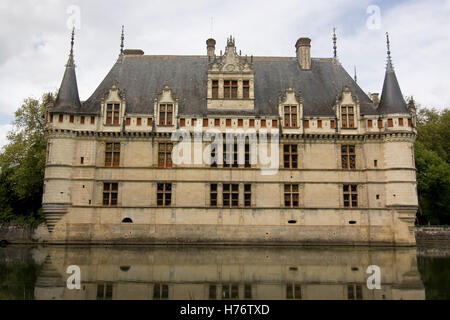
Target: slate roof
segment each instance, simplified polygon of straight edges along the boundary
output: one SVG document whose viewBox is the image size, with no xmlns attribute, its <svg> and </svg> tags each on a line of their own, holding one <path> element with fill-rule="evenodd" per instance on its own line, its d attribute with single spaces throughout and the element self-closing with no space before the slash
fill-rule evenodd
<svg viewBox="0 0 450 320">
<path fill-rule="evenodd" d="M 382 93 L 379 104 L 378 109 L 379 114 L 385 114 L 389 113 L 393 114 L 398 113 L 409 113 L 406 103 L 403 96 L 394 71 L 390 57 L 388 60 L 385 76 Z"/>
<path fill-rule="evenodd" d="M 59 111 L 60 110 L 66 112 L 81 112 L 82 106 L 79 97 L 74 63 L 72 53 L 69 58 L 57 97 L 54 105 L 53 110 Z"/>
<path fill-rule="evenodd" d="M 342 91 L 345 85 L 359 98 L 361 114 L 378 114 L 380 109 L 377 109 L 369 98 L 340 64 L 331 58 L 312 58 L 312 65 L 311 70 L 301 70 L 295 57 L 254 57 L 253 62 L 255 77 L 254 85 L 255 89 L 255 109 L 251 111 L 208 111 L 206 106 L 208 60 L 207 56 L 189 56 L 123 55 L 112 68 L 105 78 L 87 101 L 83 102 L 81 108 L 77 109 L 65 103 L 57 103 L 52 112 L 71 112 L 91 114 L 99 114 L 101 99 L 114 83 L 125 92 L 127 107 L 127 113 L 153 114 L 154 99 L 161 93 L 164 84 L 168 84 L 172 88 L 174 96 L 179 99 L 179 115 L 205 116 L 209 114 L 274 115 L 278 115 L 278 96 L 284 93 L 288 87 L 293 87 L 296 92 L 301 92 L 303 99 L 304 115 L 331 116 L 335 114 L 332 108 L 336 98 Z M 383 112 L 389 112 L 403 107 L 404 100 L 400 102 L 395 89 L 391 95 L 389 89 L 384 87 L 382 96 Z M 67 89 L 60 88 L 61 100 L 65 100 L 67 90 L 75 89 L 71 80 Z M 385 84 L 393 83 L 394 88 L 398 84 L 394 73 L 394 78 L 390 75 Z M 75 72 L 67 77 L 75 79 Z M 63 79 L 62 87 L 66 83 Z M 396 99 L 389 99 L 392 95 Z"/>
</svg>

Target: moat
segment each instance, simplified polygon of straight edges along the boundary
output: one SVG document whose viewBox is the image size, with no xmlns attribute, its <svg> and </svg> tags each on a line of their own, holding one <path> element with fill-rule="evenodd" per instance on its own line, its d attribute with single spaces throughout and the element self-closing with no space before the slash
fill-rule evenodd
<svg viewBox="0 0 450 320">
<path fill-rule="evenodd" d="M 381 300 L 418 299 L 450 299 L 450 242 L 439 242 L 421 243 L 416 247 L 405 248 L 343 247 L 294 247 L 194 246 L 36 246 L 14 245 L 0 247 L 0 299 L 78 299 L 82 300 L 111 299 L 173 299 L 177 300 L 240 299 L 276 300 L 293 299 Z M 80 289 L 69 289 L 66 280 L 74 274 L 68 266 L 80 267 Z M 373 273 L 368 271 L 368 266 L 378 266 L 380 271 L 380 288 L 369 288 L 368 279 Z"/>
</svg>

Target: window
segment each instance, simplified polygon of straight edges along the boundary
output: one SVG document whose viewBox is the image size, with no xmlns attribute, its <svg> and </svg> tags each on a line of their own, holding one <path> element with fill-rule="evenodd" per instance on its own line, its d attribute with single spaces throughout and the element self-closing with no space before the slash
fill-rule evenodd
<svg viewBox="0 0 450 320">
<path fill-rule="evenodd" d="M 126 124 L 127 126 L 131 125 L 131 118 L 126 118 Z"/>
<path fill-rule="evenodd" d="M 343 187 L 343 191 L 344 207 L 357 207 L 358 205 L 357 185 L 344 185 Z"/>
<path fill-rule="evenodd" d="M 222 287 L 222 299 L 239 299 L 239 295 L 238 284 L 223 284 Z"/>
<path fill-rule="evenodd" d="M 113 287 L 112 283 L 105 283 L 103 284 L 97 284 L 97 300 L 112 300 L 113 288 Z"/>
<path fill-rule="evenodd" d="M 84 157 L 80 157 L 80 164 L 84 164 Z"/>
<path fill-rule="evenodd" d="M 330 128 L 334 129 L 335 127 L 335 120 L 330 120 Z"/>
<path fill-rule="evenodd" d="M 399 118 L 398 120 L 399 122 L 399 126 L 404 126 L 403 118 Z"/>
<path fill-rule="evenodd" d="M 211 167 L 217 167 L 217 160 L 216 156 L 217 144 L 213 143 L 211 145 Z"/>
<path fill-rule="evenodd" d="M 70 123 L 74 123 L 74 116 L 72 115 L 71 114 L 69 119 Z"/>
<path fill-rule="evenodd" d="M 322 128 L 322 120 L 317 120 L 317 126 L 318 128 Z"/>
<path fill-rule="evenodd" d="M 272 127 L 277 127 L 278 125 L 278 124 L 277 120 L 272 120 Z"/>
<path fill-rule="evenodd" d="M 95 117 L 93 116 L 91 116 L 90 122 L 92 125 L 95 124 Z"/>
<path fill-rule="evenodd" d="M 211 184 L 210 187 L 210 206 L 215 207 L 217 207 L 218 203 L 217 201 L 218 197 L 218 191 L 217 184 Z"/>
<path fill-rule="evenodd" d="M 171 183 L 158 183 L 157 186 L 157 206 L 166 207 L 164 206 L 169 206 L 171 205 L 172 185 Z"/>
<path fill-rule="evenodd" d="M 120 105 L 118 104 L 107 104 L 106 115 L 106 124 L 109 125 L 113 124 L 114 125 L 118 125 L 119 123 L 119 115 Z"/>
<path fill-rule="evenodd" d="M 341 156 L 342 168 L 345 169 L 355 169 L 355 157 L 356 159 L 355 150 L 355 146 L 353 145 L 342 145 L 341 148 Z"/>
<path fill-rule="evenodd" d="M 251 284 L 245 284 L 244 287 L 244 299 L 252 299 L 252 289 Z"/>
<path fill-rule="evenodd" d="M 217 298 L 217 289 L 216 285 L 209 285 L 209 299 L 212 300 L 216 300 Z"/>
<path fill-rule="evenodd" d="M 234 144 L 223 144 L 223 165 L 224 167 L 228 167 L 232 166 L 233 167 L 238 167 L 238 148 L 236 143 Z M 231 151 L 230 148 L 234 148 Z"/>
<path fill-rule="evenodd" d="M 354 128 L 354 107 L 350 106 L 342 106 L 341 108 L 342 124 L 342 128 Z"/>
<path fill-rule="evenodd" d="M 249 99 L 250 85 L 248 80 L 244 80 L 243 83 L 243 99 Z"/>
<path fill-rule="evenodd" d="M 393 119 L 388 119 L 388 127 L 393 127 Z"/>
<path fill-rule="evenodd" d="M 261 127 L 266 127 L 266 120 L 264 119 L 262 120 L 261 121 Z"/>
<path fill-rule="evenodd" d="M 137 118 L 137 126 L 141 126 L 142 124 L 142 119 L 141 118 Z"/>
<path fill-rule="evenodd" d="M 206 118 L 207 119 L 203 119 L 203 127 L 208 127 L 208 119 Z"/>
<path fill-rule="evenodd" d="M 173 109 L 173 104 L 161 104 L 160 107 L 160 112 L 159 125 L 172 125 Z"/>
<path fill-rule="evenodd" d="M 157 283 L 155 285 L 154 283 L 153 298 L 153 299 L 157 300 L 162 299 L 168 299 L 169 295 L 169 288 L 167 284 L 163 284 Z"/>
<path fill-rule="evenodd" d="M 237 99 L 238 83 L 236 80 L 225 80 L 224 83 L 224 99 Z"/>
<path fill-rule="evenodd" d="M 285 184 L 284 189 L 284 201 L 285 207 L 299 207 L 299 186 L 296 184 Z"/>
<path fill-rule="evenodd" d="M 372 128 L 373 124 L 372 125 L 372 120 L 368 120 L 368 124 L 367 122 L 368 126 L 368 128 Z"/>
<path fill-rule="evenodd" d="M 297 168 L 298 166 L 298 152 L 297 145 L 284 145 L 283 148 L 283 156 L 284 168 Z"/>
<path fill-rule="evenodd" d="M 218 99 L 219 85 L 219 81 L 217 80 L 213 80 L 212 83 L 212 99 Z"/>
<path fill-rule="evenodd" d="M 250 146 L 247 142 L 245 145 L 245 150 L 244 163 L 244 167 L 248 168 L 251 167 L 250 156 Z"/>
<path fill-rule="evenodd" d="M 214 122 L 215 127 L 216 126 L 220 126 L 220 119 L 215 119 Z"/>
<path fill-rule="evenodd" d="M 286 299 L 301 299 L 301 289 L 300 284 L 287 284 L 286 289 Z"/>
<path fill-rule="evenodd" d="M 231 126 L 231 119 L 226 119 L 226 126 L 229 127 Z"/>
<path fill-rule="evenodd" d="M 297 107 L 295 106 L 285 106 L 284 109 L 284 126 L 287 127 L 297 127 Z"/>
<path fill-rule="evenodd" d="M 377 167 L 377 160 L 374 160 L 374 167 Z"/>
<path fill-rule="evenodd" d="M 158 167 L 163 167 L 168 168 L 172 167 L 172 157 L 171 157 L 173 145 L 172 143 L 159 143 L 158 150 Z"/>
<path fill-rule="evenodd" d="M 148 118 L 147 120 L 147 124 L 148 126 L 152 126 L 152 118 Z"/>
<path fill-rule="evenodd" d="M 408 127 L 412 127 L 412 123 L 411 119 L 408 119 Z"/>
<path fill-rule="evenodd" d="M 254 127 L 255 125 L 255 120 L 254 119 L 250 119 L 249 121 L 249 125 L 250 127 Z"/>
<path fill-rule="evenodd" d="M 309 120 L 304 120 L 304 128 L 309 128 Z"/>
<path fill-rule="evenodd" d="M 117 206 L 118 192 L 118 183 L 104 183 L 103 192 L 103 205 L 106 206 Z"/>
<path fill-rule="evenodd" d="M 120 143 L 106 143 L 105 148 L 105 166 L 109 167 L 113 166 L 114 167 L 118 167 L 120 164 Z"/>
<path fill-rule="evenodd" d="M 362 300 L 362 286 L 360 285 L 351 284 L 347 286 L 348 296 L 348 300 Z"/>
<path fill-rule="evenodd" d="M 59 116 L 59 122 L 63 122 L 63 116 L 61 113 Z"/>
<path fill-rule="evenodd" d="M 191 126 L 195 127 L 196 126 L 197 120 L 196 118 L 192 118 L 191 121 Z"/>
<path fill-rule="evenodd" d="M 243 119 L 238 119 L 238 127 L 242 127 L 243 125 Z"/>
<path fill-rule="evenodd" d="M 238 207 L 239 205 L 239 185 L 237 184 L 223 184 L 223 206 L 226 207 Z"/>
<path fill-rule="evenodd" d="M 49 122 L 52 123 L 53 121 L 53 114 L 51 114 L 50 117 Z"/>
<path fill-rule="evenodd" d="M 184 127 L 185 125 L 185 120 L 186 119 L 182 118 L 180 120 L 180 127 Z"/>
<path fill-rule="evenodd" d="M 251 184 L 245 184 L 244 187 L 244 206 L 247 207 L 251 207 Z"/>
<path fill-rule="evenodd" d="M 382 119 L 379 119 L 378 122 L 378 128 L 382 128 L 383 127 L 383 123 Z"/>
<path fill-rule="evenodd" d="M 85 122 L 85 116 L 81 116 L 80 119 L 80 124 L 84 124 Z"/>
</svg>

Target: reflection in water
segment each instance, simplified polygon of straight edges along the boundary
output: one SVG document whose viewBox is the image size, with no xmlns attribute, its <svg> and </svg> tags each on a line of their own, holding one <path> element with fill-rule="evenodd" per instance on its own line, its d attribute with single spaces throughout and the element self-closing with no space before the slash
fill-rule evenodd
<svg viewBox="0 0 450 320">
<path fill-rule="evenodd" d="M 169 247 L 158 246 L 152 247 L 69 247 L 51 246 L 36 248 L 33 252 L 34 260 L 42 265 L 42 269 L 37 279 L 34 292 L 36 299 L 225 299 L 258 299 L 262 300 L 285 299 L 425 299 L 425 292 L 417 266 L 417 250 L 413 248 L 398 249 L 390 248 L 351 248 L 309 247 L 305 248 L 291 247 L 201 247 L 197 246 Z M 69 276 L 66 272 L 69 265 L 78 265 L 81 271 L 81 290 L 69 290 L 66 286 L 66 281 Z M 381 290 L 372 290 L 367 287 L 367 279 L 370 275 L 365 272 L 370 265 L 378 265 L 381 270 Z"/>
</svg>

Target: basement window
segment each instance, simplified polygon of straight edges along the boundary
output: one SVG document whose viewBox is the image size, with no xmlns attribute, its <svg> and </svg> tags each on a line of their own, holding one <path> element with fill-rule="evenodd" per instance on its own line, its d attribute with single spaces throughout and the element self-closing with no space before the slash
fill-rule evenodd
<svg viewBox="0 0 450 320">
<path fill-rule="evenodd" d="M 122 222 L 123 223 L 133 223 L 133 220 L 131 218 L 127 217 L 123 219 Z"/>
</svg>

